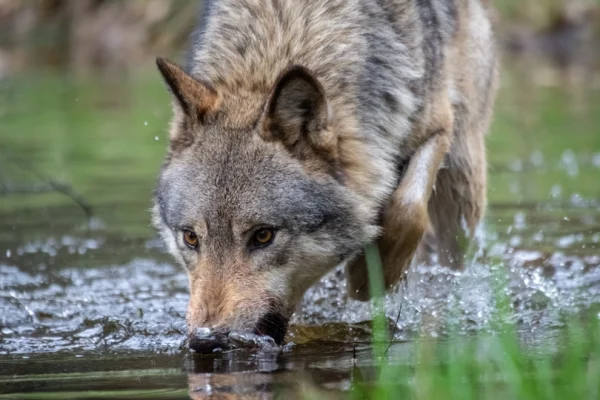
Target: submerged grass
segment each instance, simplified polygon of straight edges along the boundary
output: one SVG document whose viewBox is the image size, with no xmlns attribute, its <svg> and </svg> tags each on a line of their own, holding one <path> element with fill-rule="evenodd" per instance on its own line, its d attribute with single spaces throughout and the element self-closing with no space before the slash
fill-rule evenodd
<svg viewBox="0 0 600 400">
<path fill-rule="evenodd" d="M 541 335 L 534 335 L 530 332 L 520 331 L 518 323 L 514 321 L 510 298 L 506 290 L 508 279 L 501 264 L 494 268 L 497 285 L 495 289 L 496 314 L 489 325 L 489 331 L 470 336 L 458 333 L 457 327 L 449 326 L 448 335 L 443 338 L 432 338 L 424 335 L 416 339 L 417 345 L 411 348 L 410 361 L 405 361 L 381 351 L 381 340 L 387 334 L 385 324 L 376 322 L 384 320 L 383 309 L 380 305 L 383 292 L 381 278 L 381 264 L 377 251 L 367 248 L 372 293 L 376 293 L 373 310 L 374 314 L 373 352 L 376 378 L 362 379 L 364 375 L 357 366 L 351 384 L 350 399 L 462 399 L 598 399 L 600 395 L 600 309 L 594 308 L 571 314 L 564 314 L 556 328 Z M 532 336 L 541 336 L 540 340 L 531 340 Z"/>
</svg>

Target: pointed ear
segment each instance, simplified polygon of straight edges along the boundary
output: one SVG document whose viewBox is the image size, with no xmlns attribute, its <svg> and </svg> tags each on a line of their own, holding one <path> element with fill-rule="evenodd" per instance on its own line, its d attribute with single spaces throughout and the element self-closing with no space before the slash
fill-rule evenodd
<svg viewBox="0 0 600 400">
<path fill-rule="evenodd" d="M 218 102 L 218 92 L 208 84 L 197 79 L 189 75 L 181 68 L 175 64 L 163 58 L 157 58 L 156 63 L 159 70 L 168 86 L 174 98 L 174 106 L 179 108 L 186 116 L 191 118 L 195 121 L 201 119 L 203 115 L 217 108 Z"/>
<path fill-rule="evenodd" d="M 298 66 L 292 66 L 281 73 L 274 86 L 268 99 L 263 120 L 261 136 L 266 140 L 280 140 L 291 150 L 297 147 L 307 147 L 300 144 L 307 144 L 314 150 L 327 150 L 332 144 L 333 135 L 327 129 L 329 114 L 327 101 L 325 93 L 321 85 L 313 75 L 305 68 Z"/>
</svg>

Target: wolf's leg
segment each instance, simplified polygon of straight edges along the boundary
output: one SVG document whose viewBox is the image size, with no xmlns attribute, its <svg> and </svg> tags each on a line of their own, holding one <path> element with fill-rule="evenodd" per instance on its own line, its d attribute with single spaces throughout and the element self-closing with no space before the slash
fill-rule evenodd
<svg viewBox="0 0 600 400">
<path fill-rule="evenodd" d="M 400 185 L 394 192 L 390 201 L 384 210 L 383 219 L 383 233 L 377 242 L 382 256 L 384 281 L 385 287 L 388 288 L 396 284 L 410 264 L 421 241 L 429 225 L 428 204 L 439 168 L 449 147 L 450 135 L 447 129 L 443 128 L 432 132 L 431 136 L 415 153 L 409 163 L 405 174 Z M 352 263 L 347 265 L 348 287 L 348 293 L 350 297 L 360 300 L 366 300 L 370 297 L 368 287 L 368 276 L 364 258 L 362 255 Z"/>
<path fill-rule="evenodd" d="M 436 182 L 434 191 L 429 201 L 429 214 L 435 234 L 440 264 L 458 269 L 462 269 L 464 262 L 464 254 L 468 243 L 474 234 L 477 226 L 482 217 L 486 204 L 486 161 L 484 135 L 474 127 L 469 129 L 460 119 L 466 116 L 457 113 L 455 124 L 454 140 L 445 161 L 445 167 L 439 171 Z"/>
</svg>

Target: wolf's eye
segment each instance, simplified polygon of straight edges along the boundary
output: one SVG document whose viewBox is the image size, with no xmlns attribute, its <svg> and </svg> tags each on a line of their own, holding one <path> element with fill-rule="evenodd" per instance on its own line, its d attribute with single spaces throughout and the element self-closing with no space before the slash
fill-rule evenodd
<svg viewBox="0 0 600 400">
<path fill-rule="evenodd" d="M 199 241 L 197 235 L 193 232 L 189 230 L 184 230 L 183 233 L 183 238 L 186 245 L 194 250 L 197 246 Z"/>
<path fill-rule="evenodd" d="M 261 228 L 254 233 L 252 240 L 252 244 L 256 247 L 263 247 L 270 244 L 273 240 L 275 233 L 273 229 L 267 228 Z"/>
</svg>

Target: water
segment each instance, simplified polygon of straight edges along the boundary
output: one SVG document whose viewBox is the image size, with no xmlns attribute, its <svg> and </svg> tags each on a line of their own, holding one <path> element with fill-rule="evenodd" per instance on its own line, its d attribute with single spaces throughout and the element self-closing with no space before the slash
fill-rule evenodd
<svg viewBox="0 0 600 400">
<path fill-rule="evenodd" d="M 77 82 L 62 75 L 45 75 L 0 83 L 0 397 L 110 398 L 200 398 L 217 394 L 240 396 L 309 393 L 313 390 L 346 391 L 350 386 L 356 366 L 372 367 L 369 305 L 347 300 L 341 270 L 334 271 L 308 292 L 294 317 L 284 349 L 257 351 L 238 350 L 205 356 L 192 355 L 184 348 L 187 275 L 170 260 L 148 223 L 151 193 L 166 143 L 166 126 L 170 113 L 168 96 L 156 74 L 142 74 L 132 81 Z M 417 333 L 436 340 L 454 331 L 465 337 L 492 330 L 504 294 L 515 312 L 510 315 L 525 343 L 546 343 L 562 325 L 561 314 L 581 312 L 600 302 L 600 90 L 585 91 L 588 100 L 576 106 L 579 93 L 570 87 L 536 87 L 523 77 L 525 69 L 505 74 L 492 132 L 488 139 L 490 170 L 489 212 L 469 256 L 468 268 L 461 274 L 435 266 L 414 268 L 400 289 L 386 298 L 386 310 L 396 341 L 390 350 L 390 362 L 409 362 Z"/>
</svg>

